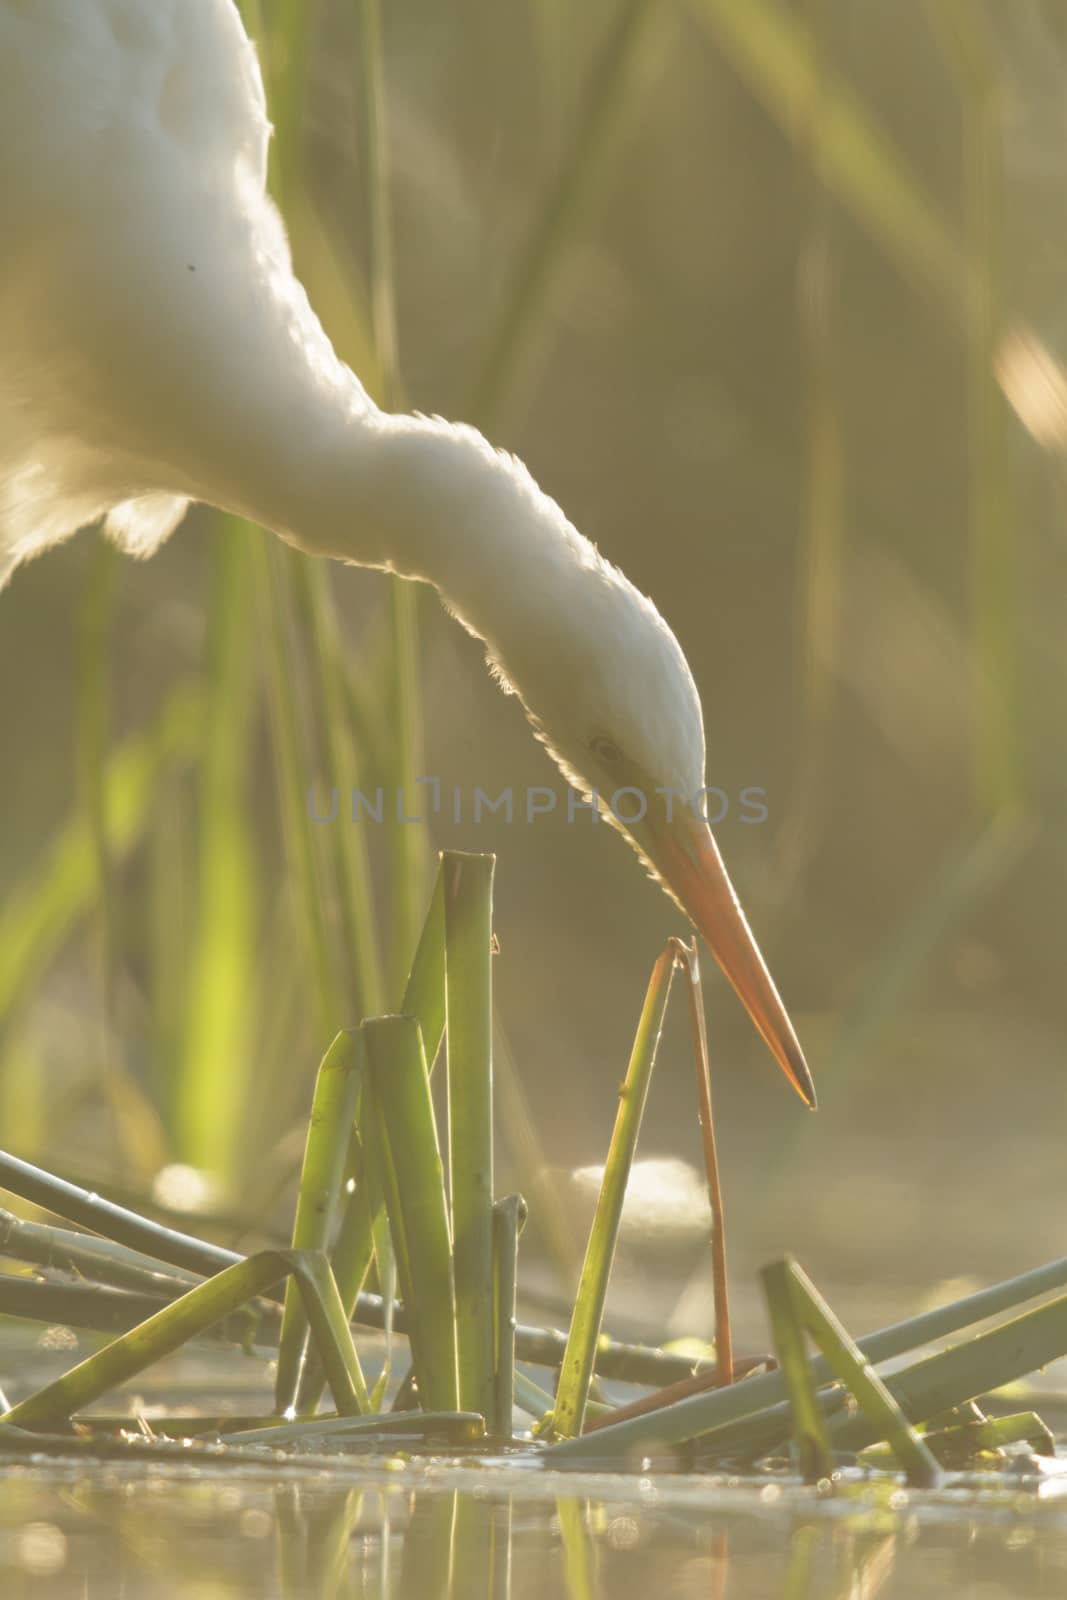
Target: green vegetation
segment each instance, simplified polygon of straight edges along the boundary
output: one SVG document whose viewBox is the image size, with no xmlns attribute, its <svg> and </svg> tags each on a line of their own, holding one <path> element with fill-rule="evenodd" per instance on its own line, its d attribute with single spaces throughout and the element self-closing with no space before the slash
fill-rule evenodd
<svg viewBox="0 0 1067 1600">
<path fill-rule="evenodd" d="M 492 1190 L 491 1076 L 492 858 L 445 853 L 406 989 L 429 1025 L 430 1057 L 419 1013 L 371 1018 L 337 1036 L 320 1065 L 312 1101 L 290 1247 L 243 1257 L 162 1226 L 9 1156 L 0 1155 L 0 1185 L 90 1231 L 82 1233 L 8 1219 L 0 1250 L 44 1275 L 13 1309 L 30 1317 L 56 1314 L 47 1269 L 80 1274 L 82 1295 L 65 1290 L 65 1319 L 84 1328 L 112 1327 L 121 1306 L 131 1325 L 70 1371 L 10 1406 L 1 1419 L 8 1440 L 20 1429 L 50 1433 L 73 1420 L 105 1439 L 117 1426 L 85 1410 L 157 1360 L 211 1330 L 264 1354 L 277 1344 L 274 1414 L 224 1421 L 154 1418 L 153 1431 L 167 1438 L 218 1435 L 238 1459 L 245 1449 L 384 1444 L 396 1434 L 440 1440 L 512 1439 L 521 1413 L 548 1444 L 547 1458 L 617 1466 L 672 1445 L 687 1444 L 704 1458 L 757 1460 L 792 1444 L 807 1480 L 831 1479 L 839 1462 L 884 1440 L 911 1482 L 929 1487 L 941 1482 L 941 1467 L 919 1430 L 929 1425 L 941 1456 L 971 1461 L 1047 1434 L 1032 1414 L 997 1426 L 973 1408 L 976 1399 L 1067 1353 L 1067 1295 L 879 1380 L 872 1366 L 1067 1282 L 1067 1264 L 1060 1262 L 855 1344 L 800 1269 L 788 1260 L 764 1270 L 764 1285 L 780 1372 L 729 1380 L 717 1367 L 682 1398 L 660 1383 L 663 1353 L 629 1352 L 629 1375 L 656 1387 L 637 1404 L 590 1403 L 592 1373 L 613 1370 L 601 1327 L 621 1216 L 676 965 L 687 971 L 691 1015 L 700 998 L 693 951 L 672 940 L 656 964 L 640 1016 L 565 1346 L 515 1324 L 518 1241 L 525 1206 L 515 1195 L 496 1202 Z M 371 1395 L 364 1374 L 351 1318 L 406 1332 L 412 1368 L 387 1407 L 388 1362 Z M 430 1065 L 442 1049 L 449 1060 L 446 1106 L 450 1159 L 446 1177 L 431 1090 Z M 382 1282 L 395 1262 L 402 1307 L 359 1293 L 372 1253 Z M 580 1524 L 568 1509 L 567 1558 L 579 1587 L 586 1582 Z M 559 1367 L 554 1395 L 516 1367 L 516 1359 Z M 701 1104 L 707 1077 L 704 1031 L 696 1027 Z M 326 1419 L 314 1415 L 323 1379 L 336 1407 Z M 805 1330 L 824 1352 L 821 1363 L 805 1359 Z M 846 1391 L 859 1405 L 855 1418 L 841 1408 Z M 279 1318 L 276 1286 L 288 1279 Z M 345 1273 L 343 1295 L 332 1262 Z"/>
<path fill-rule="evenodd" d="M 537 863 L 501 872 L 515 892 L 524 968 L 525 1082 L 545 1087 L 531 1117 L 505 1054 L 493 986 L 493 856 L 450 850 L 434 880 L 429 827 L 348 824 L 352 790 L 379 785 L 406 813 L 424 810 L 424 747 L 460 749 L 479 712 L 455 692 L 418 590 L 393 579 L 352 580 L 228 517 L 202 514 L 211 556 L 175 571 L 177 643 L 133 655 L 124 597 L 141 578 L 101 543 L 76 576 L 76 645 L 37 656 L 77 684 L 67 728 L 71 773 L 65 805 L 52 805 L 48 738 L 11 723 L 12 768 L 46 769 L 6 854 L 0 907 L 0 1108 L 4 1143 L 41 1163 L 0 1155 L 0 1188 L 70 1227 L 0 1213 L 0 1317 L 83 1330 L 93 1351 L 61 1378 L 7 1370 L 3 1452 L 167 1462 L 182 1452 L 223 1472 L 279 1451 L 319 1472 L 361 1452 L 469 1452 L 621 1473 L 652 1459 L 671 1468 L 790 1464 L 807 1480 L 835 1482 L 858 1464 L 886 1491 L 1049 1451 L 1050 1434 L 1033 1410 L 994 1415 L 986 1397 L 1067 1353 L 1067 1262 L 1058 1261 L 854 1341 L 792 1260 L 762 1275 L 777 1369 L 769 1357 L 734 1362 L 703 1002 L 695 957 L 674 940 L 655 964 L 638 1022 L 588 1241 L 579 1241 L 558 1194 L 534 1195 L 544 1161 L 535 1123 L 554 1117 L 550 1146 L 566 1139 L 587 1104 L 604 1110 L 619 1054 L 615 1021 L 640 1007 L 621 942 L 585 948 L 588 924 L 553 927 Z M 1062 459 L 1034 429 L 1024 440 L 1004 363 L 1012 347 L 1060 375 L 1054 315 L 1041 317 L 1030 253 L 1062 299 L 1055 230 L 1034 228 L 1025 150 L 1007 144 L 1011 71 L 1023 72 L 979 7 L 946 0 L 908 18 L 911 54 L 866 50 L 866 24 L 825 3 L 624 0 L 579 15 L 557 0 L 536 4 L 527 61 L 485 47 L 485 100 L 456 89 L 422 109 L 420 75 L 436 47 L 373 1 L 246 0 L 274 116 L 272 181 L 299 271 L 339 350 L 384 405 L 442 408 L 523 452 L 568 508 L 681 621 L 725 768 L 776 783 L 773 837 L 741 870 L 797 977 L 822 1089 L 820 1125 L 767 1109 L 737 1071 L 728 1082 L 765 1129 L 737 1163 L 746 1197 L 774 1211 L 775 1254 L 789 1243 L 799 1204 L 841 1229 L 841 1189 L 810 1187 L 840 1159 L 860 1221 L 868 1161 L 882 1118 L 895 1177 L 939 1136 L 931 1190 L 974 1183 L 975 1213 L 957 1206 L 969 1241 L 982 1232 L 976 1192 L 1012 1187 L 999 1177 L 1004 1097 L 1043 1049 L 1052 1061 L 1029 1098 L 1059 1093 L 1059 1052 L 1046 1047 L 1062 996 Z M 715 1288 L 715 1360 L 611 1338 L 610 1286 L 628 1184 L 676 970 L 685 976 L 698 1099 L 672 1086 L 674 1129 L 703 1130 L 702 1151 L 714 1218 L 708 1275 Z M 410 1593 L 509 1593 L 509 1530 L 464 1495 L 418 1500 L 403 1555 Z M 169 1351 L 244 1349 L 261 1384 L 249 1415 L 104 1413 L 100 1402 Z M 296 1499 L 277 1536 L 288 1592 L 334 1594 L 365 1510 L 362 1486 L 319 1523 Z M 598 1560 L 610 1543 L 588 1503 L 558 1500 L 560 1565 L 568 1596 L 601 1593 Z M 518 1323 L 524 1250 L 544 1253 L 565 1292 L 567 1332 Z M 591 1020 L 560 1046 L 549 973 L 579 962 Z M 160 1169 L 188 1165 L 202 1186 L 181 1233 L 155 1185 Z M 957 1063 L 943 1107 L 890 1124 L 914 1088 Z M 792 1534 L 787 1594 L 813 1591 L 811 1528 Z M 641 924 L 649 905 L 625 885 L 606 922 Z M 388 29 L 415 66 L 398 94 L 386 69 Z M 1030 1221 L 996 1202 L 1015 1258 Z M 995 1112 L 968 1122 L 984 1080 L 996 1076 Z M 799 735 L 775 721 L 796 677 Z M 449 138 L 434 123 L 446 98 L 461 103 Z M 626 386 L 643 392 L 631 411 L 608 403 Z"/>
</svg>

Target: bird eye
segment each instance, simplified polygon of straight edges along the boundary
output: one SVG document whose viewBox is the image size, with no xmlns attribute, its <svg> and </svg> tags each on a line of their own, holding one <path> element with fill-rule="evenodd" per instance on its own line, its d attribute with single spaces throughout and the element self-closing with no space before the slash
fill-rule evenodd
<svg viewBox="0 0 1067 1600">
<path fill-rule="evenodd" d="M 609 738 L 598 736 L 590 740 L 590 750 L 602 761 L 609 764 L 617 762 L 620 758 L 621 753 L 618 747 Z"/>
</svg>

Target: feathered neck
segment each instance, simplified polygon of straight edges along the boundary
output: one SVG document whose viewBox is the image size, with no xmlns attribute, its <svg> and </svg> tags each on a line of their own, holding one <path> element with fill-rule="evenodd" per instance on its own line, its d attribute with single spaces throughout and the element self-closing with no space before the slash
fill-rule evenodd
<svg viewBox="0 0 1067 1600">
<path fill-rule="evenodd" d="M 287 483 L 275 473 L 267 491 L 268 504 L 248 509 L 302 550 L 432 583 L 461 624 L 485 641 L 497 667 L 521 687 L 527 668 L 542 673 L 553 640 L 589 628 L 589 588 L 612 587 L 620 578 L 540 488 L 520 461 L 493 448 L 475 429 L 427 417 L 387 415 L 367 402 L 315 444 L 303 461 L 289 461 Z"/>
</svg>

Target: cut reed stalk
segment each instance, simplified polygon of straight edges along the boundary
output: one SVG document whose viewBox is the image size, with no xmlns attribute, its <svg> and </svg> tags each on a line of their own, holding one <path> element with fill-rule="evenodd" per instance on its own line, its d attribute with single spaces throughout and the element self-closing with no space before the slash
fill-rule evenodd
<svg viewBox="0 0 1067 1600">
<path fill-rule="evenodd" d="M 446 852 L 442 859 L 445 930 L 446 1003 L 447 1020 L 449 1165 L 460 1407 L 490 1416 L 494 1410 L 493 1255 L 492 893 L 495 856 Z"/>
</svg>

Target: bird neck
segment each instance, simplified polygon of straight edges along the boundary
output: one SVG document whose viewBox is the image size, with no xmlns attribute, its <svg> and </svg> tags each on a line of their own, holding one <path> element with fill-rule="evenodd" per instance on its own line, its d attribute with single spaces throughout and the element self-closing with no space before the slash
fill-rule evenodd
<svg viewBox="0 0 1067 1600">
<path fill-rule="evenodd" d="M 497 662 L 509 676 L 521 673 L 527 659 L 543 656 L 545 632 L 562 623 L 574 604 L 574 578 L 579 568 L 601 565 L 599 556 L 516 459 L 496 450 L 474 429 L 420 416 L 391 416 L 371 407 L 352 415 L 316 462 L 303 464 L 304 492 L 280 534 L 310 552 L 431 582 L 466 629 L 485 640 Z"/>
</svg>

